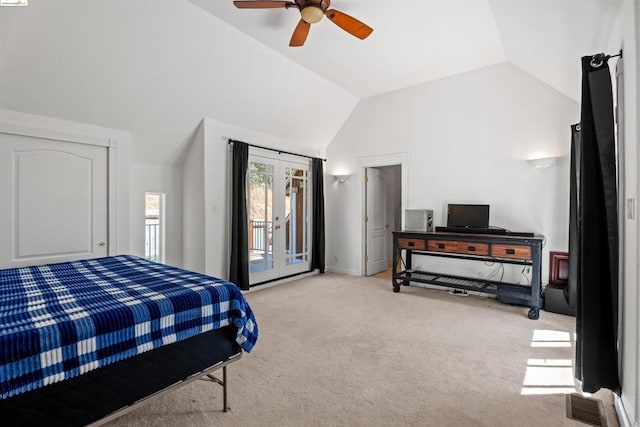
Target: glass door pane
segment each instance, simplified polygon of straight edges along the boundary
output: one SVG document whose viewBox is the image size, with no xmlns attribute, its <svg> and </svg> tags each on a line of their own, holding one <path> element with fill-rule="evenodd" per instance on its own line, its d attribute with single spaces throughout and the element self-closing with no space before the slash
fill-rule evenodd
<svg viewBox="0 0 640 427">
<path fill-rule="evenodd" d="M 285 203 L 284 222 L 285 233 L 284 256 L 285 274 L 291 274 L 308 270 L 310 261 L 309 242 L 309 211 L 308 182 L 308 170 L 302 166 L 285 165 L 284 169 Z"/>
<path fill-rule="evenodd" d="M 249 265 L 252 282 L 264 280 L 269 280 L 274 268 L 273 235 L 274 205 L 274 190 L 273 186 L 275 170 L 275 166 L 265 161 L 250 159 L 249 164 L 248 182 L 249 228 Z"/>
</svg>

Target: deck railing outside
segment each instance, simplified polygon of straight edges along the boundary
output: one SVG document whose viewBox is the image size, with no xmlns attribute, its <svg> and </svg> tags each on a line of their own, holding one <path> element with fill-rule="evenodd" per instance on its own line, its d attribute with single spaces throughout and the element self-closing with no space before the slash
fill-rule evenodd
<svg viewBox="0 0 640 427">
<path fill-rule="evenodd" d="M 159 261 L 159 254 L 160 241 L 159 228 L 159 217 L 145 217 L 145 258 L 155 262 Z"/>
<path fill-rule="evenodd" d="M 258 220 L 249 220 L 249 250 L 252 252 L 272 252 L 272 221 Z"/>
</svg>

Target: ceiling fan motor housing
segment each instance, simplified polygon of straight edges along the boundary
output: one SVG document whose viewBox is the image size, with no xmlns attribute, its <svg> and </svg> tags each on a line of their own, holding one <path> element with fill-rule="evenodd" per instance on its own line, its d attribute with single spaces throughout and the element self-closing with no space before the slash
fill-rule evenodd
<svg viewBox="0 0 640 427">
<path fill-rule="evenodd" d="M 304 21 L 310 24 L 316 23 L 320 21 L 324 15 L 324 11 L 322 10 L 320 6 L 314 5 L 310 5 L 301 9 L 301 16 Z"/>
</svg>

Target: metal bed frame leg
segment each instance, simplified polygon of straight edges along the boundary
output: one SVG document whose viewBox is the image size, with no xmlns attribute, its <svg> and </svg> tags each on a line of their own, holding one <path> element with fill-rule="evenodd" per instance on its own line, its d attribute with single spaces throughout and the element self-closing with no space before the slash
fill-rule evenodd
<svg viewBox="0 0 640 427">
<path fill-rule="evenodd" d="M 223 366 L 223 404 L 224 406 L 223 411 L 226 412 L 228 411 L 227 396 L 227 366 Z"/>
<path fill-rule="evenodd" d="M 227 389 L 227 367 L 226 365 L 222 367 L 223 379 L 221 380 L 212 374 L 210 373 L 206 374 L 206 378 L 201 378 L 201 380 L 210 381 L 218 384 L 222 386 L 223 390 L 223 406 L 224 404 L 223 411 L 228 413 L 228 401 L 227 394 L 228 396 Z"/>
<path fill-rule="evenodd" d="M 180 387 L 197 380 L 207 381 L 216 383 L 222 386 L 223 390 L 223 402 L 224 406 L 223 411 L 228 412 L 227 366 L 229 364 L 242 358 L 243 353 L 239 352 L 226 360 L 203 370 L 183 380 L 173 384 L 153 394 L 139 400 L 130 405 L 126 406 L 121 409 L 117 410 L 106 416 L 89 424 L 88 427 L 95 427 L 100 426 L 125 414 L 147 402 L 160 396 L 171 390 L 174 390 Z M 219 370 L 221 367 L 223 371 L 222 380 L 212 374 Z"/>
</svg>

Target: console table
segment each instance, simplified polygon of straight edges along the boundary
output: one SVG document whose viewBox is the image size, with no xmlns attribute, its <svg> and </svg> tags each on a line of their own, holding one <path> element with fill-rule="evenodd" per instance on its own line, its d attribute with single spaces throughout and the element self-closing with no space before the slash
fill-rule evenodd
<svg viewBox="0 0 640 427">
<path fill-rule="evenodd" d="M 417 282 L 464 290 L 468 290 L 497 295 L 497 299 L 504 303 L 524 305 L 530 307 L 528 314 L 529 319 L 538 319 L 541 305 L 541 264 L 543 236 L 528 237 L 508 235 L 478 234 L 470 234 L 438 232 L 393 231 L 393 252 L 394 266 L 392 278 L 393 292 L 399 292 L 401 285 L 409 285 L 413 282 Z M 532 268 L 531 284 L 527 285 L 424 271 L 412 270 L 412 259 L 414 255 L 434 256 L 528 266 Z M 404 250 L 405 255 L 403 260 L 402 254 Z"/>
</svg>

